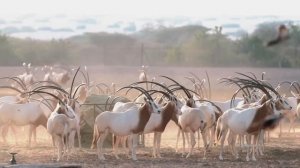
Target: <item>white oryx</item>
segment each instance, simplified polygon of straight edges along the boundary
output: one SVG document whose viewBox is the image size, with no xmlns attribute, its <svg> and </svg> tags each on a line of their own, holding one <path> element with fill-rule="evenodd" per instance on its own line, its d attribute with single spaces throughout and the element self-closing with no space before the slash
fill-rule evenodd
<svg viewBox="0 0 300 168">
<path fill-rule="evenodd" d="M 147 123 L 143 132 L 143 134 L 154 133 L 153 146 L 153 150 L 152 154 L 154 158 L 158 157 L 160 158 L 161 157 L 160 152 L 160 148 L 161 136 L 164 131 L 166 127 L 166 126 L 171 119 L 179 115 L 181 115 L 180 107 L 182 106 L 177 100 L 171 90 L 170 90 L 165 86 L 159 83 L 155 82 L 151 81 L 153 82 L 138 82 L 133 84 L 138 84 L 149 83 L 157 85 L 166 90 L 168 93 L 165 92 L 160 90 L 151 90 L 151 94 L 156 92 L 160 93 L 164 96 L 169 99 L 164 105 L 160 104 L 157 105 L 161 107 L 161 112 L 160 114 L 152 113 L 148 122 Z M 119 103 L 114 106 L 113 112 L 114 112 L 119 109 L 125 110 L 123 109 L 125 108 L 137 108 L 138 106 L 134 104 L 130 103 Z M 117 148 L 119 141 L 120 137 L 117 137 L 116 144 Z M 123 142 L 123 148 L 125 143 L 126 142 Z M 123 141 L 125 140 L 127 139 L 123 139 Z"/>
<path fill-rule="evenodd" d="M 171 78 L 166 76 L 161 76 L 163 77 L 175 83 L 176 84 L 170 85 L 173 86 L 172 91 L 183 90 L 186 95 L 188 99 L 185 100 L 185 104 L 181 106 L 181 110 L 182 114 L 177 116 L 178 118 L 178 124 L 179 128 L 177 138 L 177 144 L 180 132 L 182 133 L 183 137 L 183 146 L 185 146 L 185 140 L 184 133 L 189 134 L 190 137 L 188 138 L 189 142 L 189 152 L 186 158 L 190 157 L 193 151 L 193 149 L 196 143 L 194 133 L 198 131 L 200 128 L 202 136 L 205 134 L 201 131 L 205 129 L 207 125 L 207 121 L 205 121 L 206 118 L 204 112 L 200 110 L 200 109 L 196 107 L 195 102 L 190 92 L 192 92 L 186 88 L 178 83 L 178 82 Z M 204 149 L 204 160 L 206 157 L 206 146 Z M 186 151 L 183 151 L 183 155 L 184 153 Z"/>
<path fill-rule="evenodd" d="M 56 145 L 58 149 L 57 157 L 57 161 L 61 161 L 63 154 L 65 154 L 68 147 L 69 143 L 70 142 L 69 137 L 72 131 L 76 128 L 76 124 L 75 113 L 71 107 L 67 105 L 60 101 L 57 105 L 55 109 L 51 114 L 47 121 L 47 129 L 48 133 L 52 136 L 53 145 Z"/>
<path fill-rule="evenodd" d="M 290 126 L 289 124 L 289 128 L 288 132 L 290 133 L 292 129 L 295 135 L 295 122 L 297 118 L 297 115 L 299 118 L 299 109 L 298 107 L 300 103 L 300 84 L 297 82 L 296 81 L 292 82 L 284 81 L 279 84 L 277 88 L 280 88 L 282 84 L 287 83 L 291 86 L 290 87 L 289 89 L 291 93 L 294 96 L 290 97 L 287 97 L 287 99 L 288 103 L 293 107 L 291 108 L 293 109 L 284 111 L 284 118 L 288 119 Z M 281 137 L 282 133 L 282 121 L 280 124 L 280 130 L 279 137 Z"/>
<path fill-rule="evenodd" d="M 280 114 L 281 113 L 277 113 L 278 105 L 282 109 L 291 109 L 291 106 L 287 104 L 287 102 L 282 100 L 282 97 L 269 85 L 261 81 L 256 80 L 246 75 L 240 73 L 238 74 L 242 75 L 248 78 L 247 79 L 235 78 L 235 80 L 245 82 L 243 87 L 238 90 L 233 97 L 243 88 L 256 88 L 260 90 L 266 94 L 269 100 L 260 105 L 243 109 L 237 109 L 233 108 L 228 110 L 218 119 L 217 126 L 217 133 L 218 139 L 221 139 L 221 148 L 219 158 L 221 160 L 223 160 L 223 148 L 225 139 L 228 131 L 230 131 L 229 138 L 229 146 L 232 147 L 232 151 L 236 158 L 239 158 L 238 154 L 235 149 L 235 140 L 237 134 L 242 135 L 254 135 L 253 143 L 252 148 L 252 160 L 256 161 L 255 154 L 255 148 L 257 145 L 257 139 L 258 135 L 262 129 L 274 128 L 278 122 L 282 118 Z M 273 97 L 269 94 L 269 90 L 277 95 L 277 99 L 273 101 Z M 250 147 L 248 147 L 247 152 L 246 160 L 249 161 Z M 247 136 L 247 142 L 249 146 L 251 143 L 251 136 Z M 278 104 L 274 103 L 278 101 Z"/>
<path fill-rule="evenodd" d="M 66 85 L 69 80 L 70 80 L 71 71 L 70 69 L 63 66 L 58 66 L 54 67 L 50 66 L 44 66 L 44 68 L 42 69 L 45 73 L 44 77 L 44 81 L 52 81 L 56 83 L 57 83 L 62 86 Z M 63 69 L 63 72 L 57 72 L 53 71 L 54 68 L 58 68 Z"/>
<path fill-rule="evenodd" d="M 23 68 L 24 66 L 25 72 L 23 74 L 16 76 L 23 81 L 26 86 L 29 86 L 33 84 L 36 80 L 31 70 L 31 64 L 30 62 L 27 66 L 26 63 L 23 63 Z"/>
<path fill-rule="evenodd" d="M 36 127 L 40 125 L 44 126 L 46 129 L 47 118 L 41 106 L 40 102 L 30 102 L 28 103 L 20 104 L 8 103 L 4 103 L 0 104 L 0 127 L 3 126 L 11 125 L 22 126 L 30 125 L 29 136 L 29 145 L 30 147 L 31 143 L 32 132 L 35 138 L 36 136 Z"/>
<path fill-rule="evenodd" d="M 149 94 L 143 89 L 139 87 L 124 87 L 120 89 L 131 88 L 136 89 L 144 93 L 147 97 L 146 103 L 137 110 L 135 109 L 124 112 L 115 112 L 113 113 L 109 111 L 104 112 L 98 115 L 95 120 L 93 140 L 92 145 L 92 149 L 97 145 L 97 151 L 99 160 L 104 160 L 105 158 L 102 152 L 103 143 L 108 133 L 110 132 L 117 136 L 129 136 L 130 147 L 132 150 L 132 159 L 137 161 L 136 154 L 137 139 L 138 133 L 142 133 L 152 113 L 160 113 L 161 110 L 156 106 L 153 100 Z M 118 158 L 117 154 L 115 153 L 116 158 Z"/>
</svg>

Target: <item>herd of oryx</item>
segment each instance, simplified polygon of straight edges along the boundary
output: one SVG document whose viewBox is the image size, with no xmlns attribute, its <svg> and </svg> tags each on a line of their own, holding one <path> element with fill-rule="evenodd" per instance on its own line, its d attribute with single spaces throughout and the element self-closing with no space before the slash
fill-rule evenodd
<svg viewBox="0 0 300 168">
<path fill-rule="evenodd" d="M 167 76 L 160 76 L 152 80 L 147 80 L 146 68 L 143 67 L 138 81 L 122 87 L 115 91 L 114 83 L 111 95 L 123 91 L 129 92 L 137 91 L 141 94 L 131 102 L 123 103 L 117 101 L 111 111 L 106 111 L 99 114 L 95 119 L 92 144 L 92 148 L 97 148 L 97 155 L 100 160 L 105 160 L 103 152 L 103 143 L 110 132 L 117 138 L 113 146 L 113 154 L 118 159 L 117 148 L 121 142 L 126 151 L 127 144 L 133 160 L 137 160 L 136 151 L 139 134 L 154 133 L 153 148 L 153 157 L 161 157 L 160 148 L 162 134 L 171 119 L 178 127 L 176 150 L 177 152 L 178 139 L 182 134 L 183 150 L 185 156 L 185 140 L 189 147 L 187 158 L 192 154 L 196 142 L 195 133 L 201 134 L 203 141 L 203 158 L 206 159 L 206 151 L 220 143 L 220 150 L 219 159 L 223 160 L 224 143 L 227 137 L 228 148 L 235 158 L 239 158 L 240 148 L 246 148 L 246 161 L 256 160 L 256 155 L 263 155 L 265 139 L 269 131 L 277 127 L 282 119 L 286 116 L 293 122 L 300 107 L 299 103 L 300 85 L 296 82 L 283 81 L 274 88 L 264 77 L 264 72 L 260 78 L 252 73 L 237 73 L 232 77 L 220 79 L 220 84 L 227 86 L 235 85 L 237 89 L 229 100 L 222 102 L 210 100 L 211 95 L 209 77 L 206 72 L 206 79 L 201 79 L 191 72 L 191 77 L 184 77 L 190 81 L 191 86 L 184 86 L 174 79 Z M 74 139 L 77 133 L 79 146 L 81 149 L 81 138 L 80 134 L 81 118 L 80 106 L 95 88 L 102 91 L 100 84 L 96 85 L 90 83 L 87 67 L 83 70 L 79 68 L 58 73 L 53 71 L 53 67 L 47 66 L 42 67 L 45 74 L 44 78 L 39 80 L 33 75 L 30 64 L 23 64 L 26 72 L 18 76 L 0 78 L 6 84 L 0 85 L 1 89 L 10 89 L 18 93 L 13 96 L 4 96 L 0 98 L 0 129 L 4 143 L 6 142 L 6 137 L 9 127 L 15 133 L 15 126 L 30 126 L 29 133 L 29 145 L 31 145 L 32 134 L 36 142 L 36 127 L 43 125 L 52 138 L 53 145 L 57 150 L 57 160 L 61 160 L 65 154 L 70 154 L 75 145 Z M 293 96 L 289 97 L 281 96 L 277 89 L 284 85 L 288 87 Z M 81 75 L 85 82 L 75 86 L 76 79 Z M 69 87 L 65 86 L 70 83 Z"/>
</svg>

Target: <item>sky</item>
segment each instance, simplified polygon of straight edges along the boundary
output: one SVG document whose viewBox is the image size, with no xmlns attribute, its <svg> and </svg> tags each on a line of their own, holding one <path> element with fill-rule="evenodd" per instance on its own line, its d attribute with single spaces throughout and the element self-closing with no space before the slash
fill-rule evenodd
<svg viewBox="0 0 300 168">
<path fill-rule="evenodd" d="M 182 1 L 174 0 L 1 0 L 0 13 L 2 16 L 9 17 L 13 17 L 22 14 L 31 14 L 31 13 L 43 15 L 58 14 L 64 14 L 73 16 L 88 15 L 102 15 L 134 17 L 160 17 L 183 16 L 197 17 L 224 16 L 239 16 L 262 15 L 274 15 L 295 17 L 300 15 L 298 11 L 299 3 L 295 0 L 284 0 L 285 3 L 278 3 L 281 1 L 269 0 L 180 0 Z"/>
<path fill-rule="evenodd" d="M 253 31 L 259 23 L 270 21 L 293 20 L 300 24 L 300 15 L 298 8 L 299 5 L 296 0 L 284 0 L 285 4 L 274 0 L 179 0 L 83 0 L 0 0 L 0 32 L 16 37 L 25 38 L 29 37 L 39 39 L 66 38 L 76 35 L 83 34 L 86 32 L 100 32 L 98 31 L 125 33 L 132 33 L 141 30 L 149 25 L 153 25 L 158 27 L 162 25 L 168 27 L 172 26 L 175 27 L 192 24 L 201 25 L 211 28 L 225 24 L 238 25 L 233 28 L 222 29 L 230 33 L 243 30 L 249 32 Z M 260 16 L 270 16 L 265 18 Z"/>
</svg>

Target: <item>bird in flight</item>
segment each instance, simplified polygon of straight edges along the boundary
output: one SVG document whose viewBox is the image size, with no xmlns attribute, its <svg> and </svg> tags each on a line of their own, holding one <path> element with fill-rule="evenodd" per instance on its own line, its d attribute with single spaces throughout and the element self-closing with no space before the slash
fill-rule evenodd
<svg viewBox="0 0 300 168">
<path fill-rule="evenodd" d="M 267 43 L 267 47 L 270 47 L 280 43 L 290 38 L 289 33 L 289 31 L 286 26 L 282 24 L 282 25 L 279 26 L 278 31 L 277 38 L 272 40 Z"/>
</svg>

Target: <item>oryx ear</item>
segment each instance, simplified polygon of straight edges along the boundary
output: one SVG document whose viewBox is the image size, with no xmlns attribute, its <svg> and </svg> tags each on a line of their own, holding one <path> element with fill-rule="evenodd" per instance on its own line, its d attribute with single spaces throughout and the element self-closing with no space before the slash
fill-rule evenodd
<svg viewBox="0 0 300 168">
<path fill-rule="evenodd" d="M 291 94 L 295 97 L 298 98 L 299 96 L 299 94 L 297 94 L 292 91 L 291 90 Z"/>
<path fill-rule="evenodd" d="M 147 98 L 145 97 L 143 97 L 145 102 L 148 102 Z"/>
<path fill-rule="evenodd" d="M 79 99 L 79 96 L 78 95 L 77 97 L 73 99 L 76 101 Z"/>
<path fill-rule="evenodd" d="M 68 104 L 68 99 L 64 98 L 63 101 L 63 103 Z"/>
</svg>

